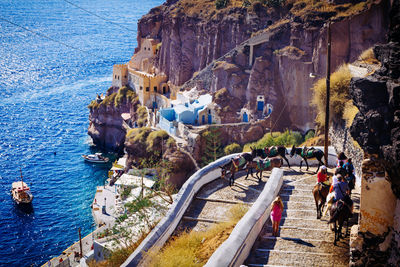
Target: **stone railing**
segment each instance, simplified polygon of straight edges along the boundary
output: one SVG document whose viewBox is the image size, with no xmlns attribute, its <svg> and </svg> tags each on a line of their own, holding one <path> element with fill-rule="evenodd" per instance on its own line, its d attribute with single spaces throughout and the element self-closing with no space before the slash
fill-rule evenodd
<svg viewBox="0 0 400 267">
<path fill-rule="evenodd" d="M 276 168 L 274 168 L 263 190 L 258 198 L 251 208 L 237 224 L 228 238 L 212 255 L 206 264 L 205 267 L 222 266 L 240 266 L 248 256 L 254 243 L 262 229 L 269 216 L 272 202 L 278 194 L 281 188 L 283 181 L 283 170 Z"/>
<path fill-rule="evenodd" d="M 238 154 L 232 154 L 219 159 L 194 173 L 185 183 L 179 191 L 174 203 L 166 215 L 154 229 L 149 234 L 142 242 L 139 246 L 121 266 L 137 266 L 143 257 L 143 253 L 147 251 L 151 248 L 161 248 L 168 239 L 175 229 L 192 200 L 195 194 L 206 184 L 220 177 L 221 175 L 221 166 L 227 163 Z"/>
</svg>

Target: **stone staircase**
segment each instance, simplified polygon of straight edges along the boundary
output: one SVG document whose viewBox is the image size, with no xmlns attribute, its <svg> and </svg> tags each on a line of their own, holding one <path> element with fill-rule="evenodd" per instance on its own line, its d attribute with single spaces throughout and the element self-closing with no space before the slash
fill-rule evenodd
<svg viewBox="0 0 400 267">
<path fill-rule="evenodd" d="M 334 234 L 330 229 L 327 223 L 328 219 L 328 215 L 324 216 L 321 220 L 316 219 L 316 209 L 314 200 L 312 194 L 312 189 L 315 183 L 316 177 L 311 177 L 305 180 L 285 183 L 282 188 L 280 194 L 284 203 L 284 211 L 281 219 L 279 237 L 272 236 L 272 229 L 270 220 L 268 220 L 261 233 L 244 265 L 253 267 L 260 266 L 348 266 L 349 262 L 349 237 L 340 240 L 336 246 L 333 246 Z M 350 224 L 356 222 L 358 218 L 354 218 Z M 352 197 L 358 197 L 357 193 L 353 193 Z M 355 211 L 357 207 L 357 201 L 355 201 Z M 346 230 L 344 226 L 342 233 Z"/>
</svg>

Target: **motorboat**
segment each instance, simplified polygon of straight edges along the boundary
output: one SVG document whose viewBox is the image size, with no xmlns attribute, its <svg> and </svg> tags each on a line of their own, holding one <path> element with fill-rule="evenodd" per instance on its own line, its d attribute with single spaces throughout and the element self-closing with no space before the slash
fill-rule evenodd
<svg viewBox="0 0 400 267">
<path fill-rule="evenodd" d="M 18 205 L 24 205 L 31 204 L 33 197 L 32 192 L 31 194 L 30 189 L 28 186 L 24 181 L 23 183 L 22 170 L 21 172 L 21 181 L 15 182 L 12 183 L 12 187 L 11 192 L 13 199 Z"/>
<path fill-rule="evenodd" d="M 96 154 L 82 155 L 85 161 L 93 163 L 106 163 L 110 160 L 106 157 L 103 157 L 101 153 L 94 153 Z"/>
</svg>

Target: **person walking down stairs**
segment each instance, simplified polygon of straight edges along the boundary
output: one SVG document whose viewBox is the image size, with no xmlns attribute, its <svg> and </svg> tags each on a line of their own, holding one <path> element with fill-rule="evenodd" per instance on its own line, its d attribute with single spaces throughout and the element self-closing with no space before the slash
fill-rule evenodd
<svg viewBox="0 0 400 267">
<path fill-rule="evenodd" d="M 271 213 L 270 215 L 272 223 L 273 233 L 274 236 L 278 236 L 279 228 L 280 221 L 282 216 L 284 206 L 280 196 L 277 196 L 276 198 L 271 205 Z"/>
</svg>

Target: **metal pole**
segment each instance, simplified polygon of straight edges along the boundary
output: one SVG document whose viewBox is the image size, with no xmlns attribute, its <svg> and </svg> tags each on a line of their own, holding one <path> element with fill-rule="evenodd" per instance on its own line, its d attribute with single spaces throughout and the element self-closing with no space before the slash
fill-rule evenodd
<svg viewBox="0 0 400 267">
<path fill-rule="evenodd" d="M 82 245 L 81 232 L 81 228 L 78 229 L 79 234 L 80 248 L 80 258 L 82 258 L 83 254 Z"/>
<path fill-rule="evenodd" d="M 330 75 L 331 55 L 331 35 L 330 22 L 328 22 L 327 37 L 327 58 L 326 89 L 326 100 L 325 121 L 325 127 L 324 148 L 324 154 L 325 164 L 328 164 L 328 140 L 329 124 L 329 120 L 330 92 Z"/>
</svg>

